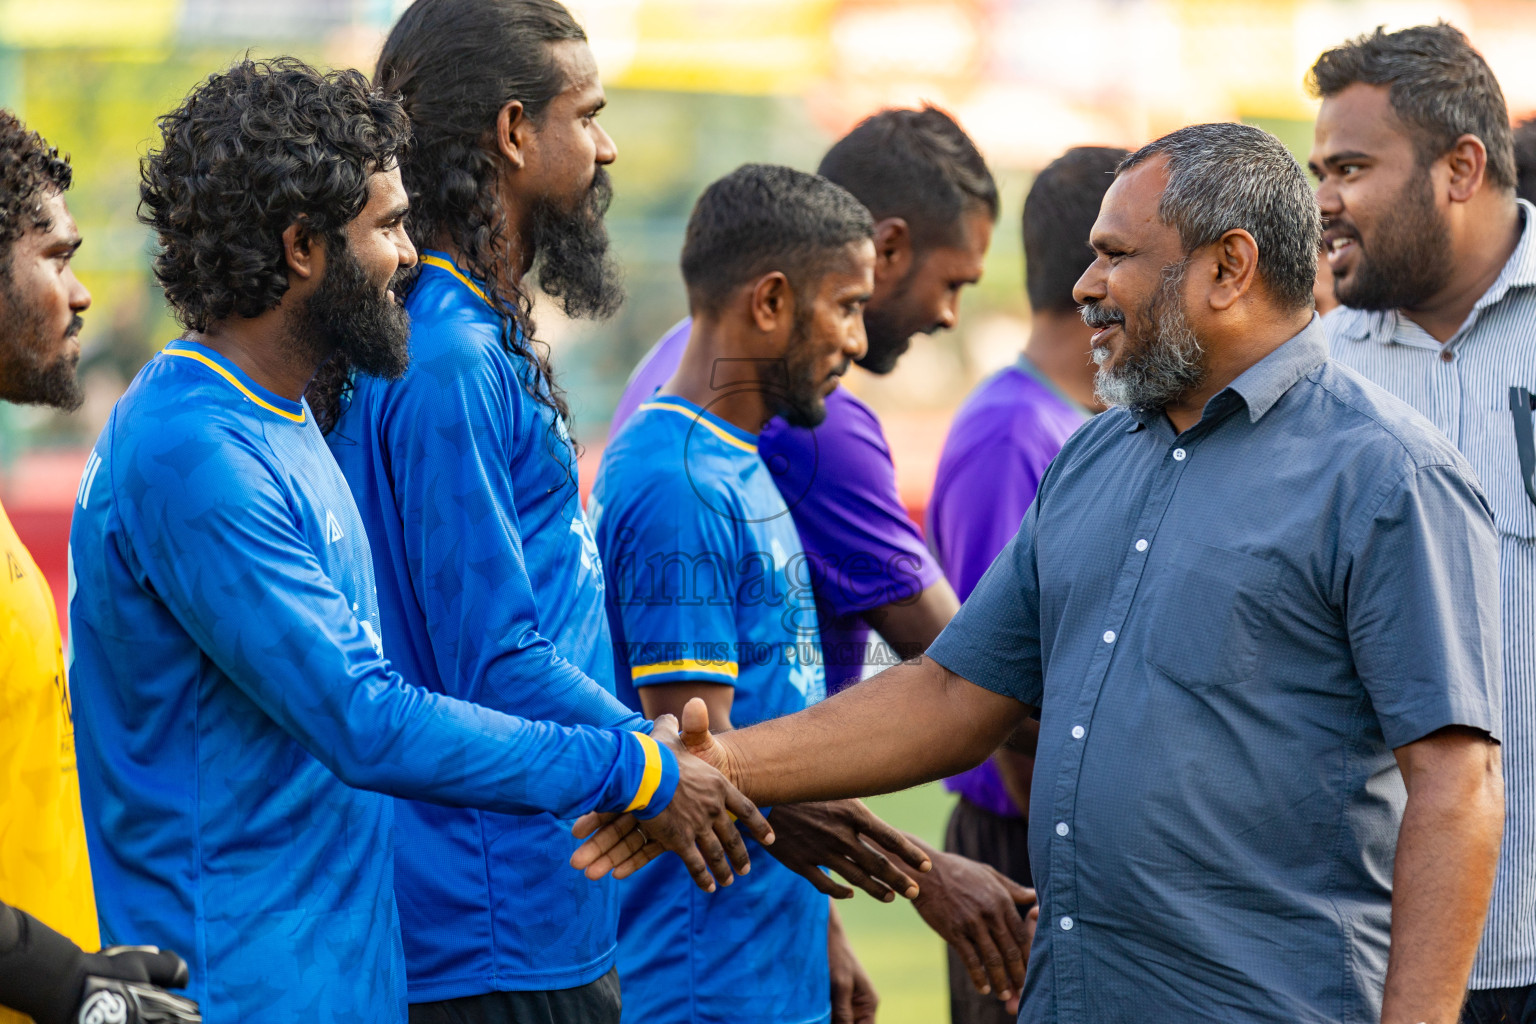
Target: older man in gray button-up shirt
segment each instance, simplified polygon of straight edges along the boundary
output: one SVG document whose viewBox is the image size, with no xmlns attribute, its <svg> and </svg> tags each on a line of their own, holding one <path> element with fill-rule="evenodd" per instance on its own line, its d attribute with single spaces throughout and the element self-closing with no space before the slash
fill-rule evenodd
<svg viewBox="0 0 1536 1024">
<path fill-rule="evenodd" d="M 1329 360 L 1311 306 L 1319 216 L 1303 174 L 1276 139 L 1240 124 L 1183 128 L 1126 160 L 1091 235 L 1098 258 L 1077 286 L 1095 337 L 1099 392 L 1114 408 L 1072 436 L 1048 471 L 1022 527 L 922 662 L 905 664 L 799 715 L 710 739 L 694 710 L 684 724 L 692 743 L 761 803 L 894 789 L 984 758 L 1030 707 L 1041 709 L 1029 838 L 1042 907 L 1019 1020 L 1080 1024 L 1121 1021 L 1450 1024 L 1457 1014 L 1492 884 L 1502 814 L 1497 549 L 1486 502 L 1456 448 L 1406 405 Z"/>
</svg>

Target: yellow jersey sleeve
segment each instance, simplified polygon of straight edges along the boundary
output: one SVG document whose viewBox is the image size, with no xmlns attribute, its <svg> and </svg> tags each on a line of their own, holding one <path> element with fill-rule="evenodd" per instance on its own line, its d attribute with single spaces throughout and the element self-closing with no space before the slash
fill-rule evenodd
<svg viewBox="0 0 1536 1024">
<path fill-rule="evenodd" d="M 37 917 L 91 952 L 100 944 L 80 802 L 71 711 L 60 632 L 50 587 L 22 544 L 4 510 L 0 506 L 0 899 Z M 7 1020 L 7 1011 L 0 1010 L 0 1024 Z"/>
</svg>

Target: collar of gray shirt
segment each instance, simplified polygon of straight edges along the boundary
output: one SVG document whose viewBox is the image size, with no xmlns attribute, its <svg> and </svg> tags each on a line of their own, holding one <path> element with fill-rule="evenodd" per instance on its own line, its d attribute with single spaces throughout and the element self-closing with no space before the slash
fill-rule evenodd
<svg viewBox="0 0 1536 1024">
<path fill-rule="evenodd" d="M 1258 422 L 1289 389 L 1326 361 L 1328 349 L 1320 318 L 1314 314 L 1307 326 L 1248 369 L 1206 403 L 1200 422 L 1190 430 L 1199 430 L 1230 414 L 1240 406 L 1246 406 L 1251 422 Z M 1163 410 L 1131 410 L 1133 421 L 1126 432 L 1132 432 L 1165 420 Z"/>
<path fill-rule="evenodd" d="M 1513 289 L 1536 286 L 1536 206 L 1521 198 L 1518 203 L 1522 220 L 1521 237 L 1499 276 L 1475 304 L 1466 321 L 1443 346 L 1422 330 L 1397 331 L 1402 314 L 1397 310 L 1363 310 L 1342 306 L 1329 314 L 1330 325 L 1335 337 L 1348 341 L 1372 340 L 1379 344 L 1401 343 L 1435 349 L 1454 348 L 1466 338 L 1485 309 L 1501 301 Z"/>
</svg>

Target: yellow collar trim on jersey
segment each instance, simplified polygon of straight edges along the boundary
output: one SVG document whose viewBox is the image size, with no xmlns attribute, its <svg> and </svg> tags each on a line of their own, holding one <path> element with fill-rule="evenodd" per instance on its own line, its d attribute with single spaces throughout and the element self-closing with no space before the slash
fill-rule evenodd
<svg viewBox="0 0 1536 1024">
<path fill-rule="evenodd" d="M 653 410 L 661 410 L 670 411 L 685 416 L 707 429 L 718 438 L 732 446 L 755 455 L 759 453 L 757 446 L 734 436 L 711 421 L 702 414 L 686 408 L 662 401 L 654 401 L 641 404 L 636 411 Z"/>
<path fill-rule="evenodd" d="M 463 283 L 469 290 L 490 307 L 491 303 L 484 291 L 459 270 L 451 261 L 434 255 L 424 253 L 419 256 L 420 262 L 446 271 Z"/>
<path fill-rule="evenodd" d="M 225 368 L 203 354 L 185 349 L 169 348 L 161 350 L 165 355 L 189 358 L 199 362 L 215 371 L 254 403 L 267 410 L 293 422 L 303 424 L 306 420 L 306 413 L 302 410 L 298 413 L 293 413 L 278 407 L 266 401 L 257 395 Z"/>
</svg>

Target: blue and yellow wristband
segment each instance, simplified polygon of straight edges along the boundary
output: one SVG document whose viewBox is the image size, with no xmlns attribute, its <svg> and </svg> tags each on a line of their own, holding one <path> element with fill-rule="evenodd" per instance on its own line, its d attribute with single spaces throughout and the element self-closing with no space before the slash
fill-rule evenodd
<svg viewBox="0 0 1536 1024">
<path fill-rule="evenodd" d="M 675 755 L 646 733 L 632 732 L 628 735 L 640 746 L 644 759 L 640 782 L 625 811 L 633 813 L 638 820 L 652 819 L 667 807 L 675 794 L 679 781 L 679 769 Z"/>
</svg>

